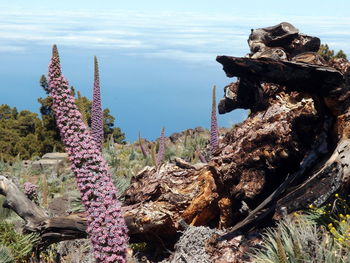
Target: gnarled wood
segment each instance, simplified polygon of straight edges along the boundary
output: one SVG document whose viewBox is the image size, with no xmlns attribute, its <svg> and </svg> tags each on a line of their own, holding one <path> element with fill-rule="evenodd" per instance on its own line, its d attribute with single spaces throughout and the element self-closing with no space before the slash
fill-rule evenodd
<svg viewBox="0 0 350 263">
<path fill-rule="evenodd" d="M 283 22 L 274 26 L 256 29 L 251 31 L 251 33 L 248 39 L 248 43 L 251 51 L 255 53 L 265 51 L 269 47 L 280 47 L 290 43 L 298 36 L 299 30 L 289 23 Z"/>
<path fill-rule="evenodd" d="M 291 90 L 295 90 L 307 92 L 324 96 L 328 95 L 330 91 L 341 85 L 344 81 L 343 76 L 340 72 L 333 68 L 324 66 L 320 66 L 312 64 L 307 64 L 298 62 L 280 61 L 269 59 L 260 59 L 240 58 L 228 56 L 219 56 L 215 59 L 223 65 L 223 69 L 228 77 L 249 77 L 259 81 L 277 84 L 284 86 Z"/>
<path fill-rule="evenodd" d="M 5 207 L 11 209 L 15 212 L 22 218 L 26 221 L 26 228 L 30 229 L 35 228 L 36 225 L 42 221 L 48 218 L 48 216 L 45 210 L 39 207 L 33 202 L 27 198 L 25 194 L 21 191 L 19 189 L 13 182 L 4 176 L 0 176 L 0 194 L 5 196 L 6 199 L 3 205 Z"/>
</svg>

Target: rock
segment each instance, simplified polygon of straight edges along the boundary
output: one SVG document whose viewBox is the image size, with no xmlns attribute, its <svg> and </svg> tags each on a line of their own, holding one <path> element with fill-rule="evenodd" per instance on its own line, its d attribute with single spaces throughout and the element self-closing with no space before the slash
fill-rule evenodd
<svg viewBox="0 0 350 263">
<path fill-rule="evenodd" d="M 36 170 L 47 169 L 59 169 L 64 167 L 68 162 L 68 154 L 66 153 L 60 153 L 56 152 L 58 153 L 46 153 L 46 154 L 42 156 L 42 159 L 32 162 L 32 168 Z"/>
<path fill-rule="evenodd" d="M 55 159 L 40 159 L 42 160 L 35 161 L 32 163 L 32 167 L 34 170 L 51 169 L 58 169 L 63 167 L 64 165 L 64 164 L 63 160 Z"/>
<path fill-rule="evenodd" d="M 62 153 L 57 152 L 53 153 L 47 153 L 41 157 L 43 158 L 41 159 L 46 159 L 61 160 L 65 162 L 68 162 L 68 154 L 66 153 Z"/>
<path fill-rule="evenodd" d="M 168 259 L 161 262 L 162 263 L 176 263 L 197 262 L 208 263 L 212 262 L 209 255 L 206 250 L 206 243 L 209 238 L 213 235 L 223 234 L 220 231 L 206 227 L 200 226 L 202 227 L 190 227 L 186 229 L 180 239 L 175 245 L 175 253 Z"/>
</svg>

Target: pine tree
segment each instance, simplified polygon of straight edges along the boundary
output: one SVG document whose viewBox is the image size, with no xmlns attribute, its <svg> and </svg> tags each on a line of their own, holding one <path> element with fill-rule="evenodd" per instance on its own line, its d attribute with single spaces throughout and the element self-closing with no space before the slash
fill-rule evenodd
<svg viewBox="0 0 350 263">
<path fill-rule="evenodd" d="M 342 49 L 336 53 L 336 55 L 334 50 L 331 50 L 327 44 L 321 44 L 320 48 L 319 49 L 318 54 L 322 56 L 326 61 L 329 61 L 334 58 L 340 58 L 347 59 L 347 56 Z"/>
</svg>

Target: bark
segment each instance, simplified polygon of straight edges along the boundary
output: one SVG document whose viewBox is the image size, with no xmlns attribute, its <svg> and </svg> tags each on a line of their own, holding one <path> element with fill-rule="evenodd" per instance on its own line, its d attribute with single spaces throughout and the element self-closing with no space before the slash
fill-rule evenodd
<svg viewBox="0 0 350 263">
<path fill-rule="evenodd" d="M 83 215 L 73 215 L 50 218 L 44 209 L 41 208 L 31 201 L 27 197 L 12 181 L 4 176 L 0 176 L 0 194 L 4 195 L 6 198 L 3 206 L 11 209 L 19 215 L 25 222 L 24 228 L 25 232 L 38 232 L 42 239 L 40 242 L 39 247 L 45 247 L 51 244 L 62 240 L 66 240 L 84 237 L 86 237 L 86 220 Z"/>
<path fill-rule="evenodd" d="M 295 56 L 295 55 L 307 52 L 318 52 L 320 45 L 320 39 L 316 37 L 308 36 L 303 34 L 299 34 L 299 30 L 292 25 L 286 22 L 279 23 L 281 24 L 270 27 L 251 30 L 251 33 L 248 39 L 248 44 L 250 48 L 251 52 L 249 55 L 250 58 L 273 57 L 279 59 L 284 59 Z"/>
<path fill-rule="evenodd" d="M 0 176 L 0 194 L 5 196 L 6 199 L 3 205 L 5 207 L 11 209 L 19 215 L 19 216 L 25 220 L 26 224 L 26 228 L 31 229 L 35 228 L 37 224 L 47 218 L 49 217 L 44 210 L 36 205 L 36 204 L 27 198 L 25 194 L 21 191 L 19 189 L 12 181 L 3 176 Z"/>
<path fill-rule="evenodd" d="M 331 90 L 339 86 L 343 83 L 343 76 L 340 72 L 333 68 L 325 66 L 321 66 L 313 64 L 307 64 L 299 62 L 283 61 L 277 61 L 269 58 L 261 59 L 239 58 L 227 56 L 218 56 L 217 61 L 223 65 L 223 69 L 228 77 L 249 77 L 261 82 L 265 82 L 277 84 L 288 87 L 289 90 L 294 90 L 306 92 L 316 93 L 324 96 L 328 95 Z"/>
</svg>

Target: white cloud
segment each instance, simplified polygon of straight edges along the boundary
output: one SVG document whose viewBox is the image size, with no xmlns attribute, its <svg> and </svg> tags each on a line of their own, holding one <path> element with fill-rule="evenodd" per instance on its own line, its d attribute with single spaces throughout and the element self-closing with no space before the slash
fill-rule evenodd
<svg viewBox="0 0 350 263">
<path fill-rule="evenodd" d="M 147 57 L 153 57 L 166 58 L 178 60 L 181 60 L 189 62 L 201 62 L 205 61 L 209 62 L 213 61 L 213 58 L 215 58 L 217 54 L 212 53 L 198 52 L 190 52 L 186 51 L 176 50 L 168 49 L 170 50 L 164 50 L 156 51 L 148 53 L 143 54 Z"/>
<path fill-rule="evenodd" d="M 249 52 L 246 40 L 252 27 L 261 27 L 275 24 L 282 21 L 290 21 L 300 28 L 301 32 L 325 38 L 337 48 L 341 47 L 347 51 L 345 44 L 350 38 L 348 30 L 350 23 L 350 18 L 335 19 L 331 17 L 301 17 L 291 16 L 284 19 L 278 16 L 261 17 L 253 16 L 225 16 L 190 13 L 159 13 L 155 14 L 140 12 L 120 12 L 116 11 L 106 12 L 76 11 L 67 11 L 55 12 L 42 10 L 36 11 L 30 10 L 1 10 L 0 15 L 0 52 L 14 52 L 23 51 L 34 45 L 49 45 L 56 44 L 74 47 L 87 48 L 120 49 L 123 53 L 150 56 L 165 57 L 174 59 L 198 62 L 207 60 L 215 54 L 227 52 L 237 55 L 244 55 L 240 52 Z"/>
<path fill-rule="evenodd" d="M 6 52 L 4 53 L 11 52 L 24 52 L 26 49 L 24 47 L 20 46 L 2 45 L 0 45 L 0 52 Z"/>
</svg>

